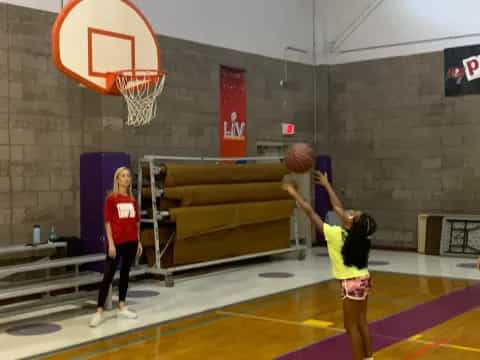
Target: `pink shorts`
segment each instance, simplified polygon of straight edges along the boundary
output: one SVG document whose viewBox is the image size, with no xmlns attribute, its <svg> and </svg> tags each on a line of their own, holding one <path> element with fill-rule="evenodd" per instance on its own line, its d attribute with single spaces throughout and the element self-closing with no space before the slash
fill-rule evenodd
<svg viewBox="0 0 480 360">
<path fill-rule="evenodd" d="M 340 280 L 342 291 L 342 299 L 348 298 L 353 300 L 357 300 L 361 301 L 366 299 L 371 288 L 371 278 L 369 274 L 367 276 L 348 279 Z"/>
</svg>

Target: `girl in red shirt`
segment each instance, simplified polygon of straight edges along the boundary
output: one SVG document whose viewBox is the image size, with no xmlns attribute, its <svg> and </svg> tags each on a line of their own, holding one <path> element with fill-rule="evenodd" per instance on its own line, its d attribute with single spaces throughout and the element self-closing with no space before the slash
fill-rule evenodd
<svg viewBox="0 0 480 360">
<path fill-rule="evenodd" d="M 102 322 L 104 306 L 114 275 L 120 259 L 122 258 L 120 273 L 119 288 L 119 303 L 116 316 L 131 319 L 136 319 L 137 314 L 126 307 L 125 302 L 128 287 L 129 273 L 136 256 L 141 256 L 142 252 L 142 247 L 139 241 L 139 212 L 137 202 L 132 193 L 132 178 L 130 170 L 125 167 L 120 167 L 115 171 L 113 182 L 113 190 L 106 199 L 104 205 L 104 218 L 106 233 L 108 241 L 108 251 L 105 264 L 105 268 L 103 280 L 99 291 L 97 312 L 90 321 L 90 327 L 96 327 Z"/>
</svg>

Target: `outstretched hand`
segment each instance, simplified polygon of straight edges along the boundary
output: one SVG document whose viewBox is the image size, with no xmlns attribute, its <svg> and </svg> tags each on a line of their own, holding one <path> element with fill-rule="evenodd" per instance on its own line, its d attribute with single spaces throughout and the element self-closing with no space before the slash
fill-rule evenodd
<svg viewBox="0 0 480 360">
<path fill-rule="evenodd" d="M 298 208 L 302 210 L 315 225 L 320 232 L 323 232 L 323 221 L 320 217 L 315 211 L 310 203 L 305 200 L 298 192 L 298 186 L 295 180 L 288 176 L 283 179 L 282 184 L 282 189 L 288 192 L 288 193 L 295 201 Z"/>
<path fill-rule="evenodd" d="M 315 171 L 314 174 L 314 181 L 315 183 L 325 187 L 325 186 L 329 184 L 329 181 L 326 173 L 323 173 L 319 171 Z"/>
</svg>

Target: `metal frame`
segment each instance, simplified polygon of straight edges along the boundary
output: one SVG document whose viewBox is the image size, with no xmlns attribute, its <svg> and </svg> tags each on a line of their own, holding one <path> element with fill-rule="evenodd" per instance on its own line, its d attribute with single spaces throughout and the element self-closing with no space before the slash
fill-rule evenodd
<svg viewBox="0 0 480 360">
<path fill-rule="evenodd" d="M 374 0 L 363 10 L 361 14 L 357 16 L 354 20 L 341 34 L 337 39 L 333 41 L 329 52 L 335 52 L 339 51 L 340 46 L 365 22 L 377 9 L 385 0 Z"/>
<path fill-rule="evenodd" d="M 163 268 L 161 266 L 161 260 L 167 249 L 172 243 L 176 234 L 173 233 L 164 248 L 160 250 L 159 238 L 158 234 L 159 224 L 165 216 L 168 216 L 168 212 L 158 212 L 156 205 L 156 198 L 163 193 L 163 189 L 156 184 L 155 176 L 158 171 L 158 167 L 154 162 L 161 161 L 191 161 L 195 162 L 200 161 L 216 162 L 231 161 L 281 161 L 284 157 L 254 157 L 232 158 L 204 157 L 186 157 L 146 155 L 138 161 L 138 191 L 137 195 L 141 216 L 141 222 L 146 223 L 153 223 L 154 229 L 155 253 L 155 266 L 148 268 L 147 272 L 154 274 L 159 274 L 165 276 L 165 282 L 167 287 L 174 286 L 173 273 L 181 271 L 216 265 L 261 257 L 288 253 L 297 251 L 299 260 L 304 260 L 306 253 L 306 246 L 300 245 L 298 233 L 298 215 L 294 211 L 294 238 L 295 244 L 288 248 L 239 256 L 204 262 L 186 265 Z M 144 218 L 142 210 L 143 168 L 144 163 L 148 165 L 150 176 L 150 186 L 152 206 L 152 218 Z"/>
<path fill-rule="evenodd" d="M 429 213 L 428 216 L 441 216 L 442 218 L 441 236 L 440 245 L 440 256 L 451 256 L 470 257 L 479 256 L 473 252 L 450 252 L 450 239 L 451 232 L 449 227 L 455 222 L 465 222 L 463 221 L 471 222 L 480 221 L 480 215 L 468 214 L 437 213 Z M 480 251 L 478 248 L 477 251 Z"/>
<path fill-rule="evenodd" d="M 15 265 L 0 267 L 0 279 L 4 278 L 13 274 L 23 273 L 33 271 L 39 271 L 43 270 L 47 271 L 45 278 L 31 282 L 25 282 L 20 285 L 17 284 L 13 286 L 0 287 L 0 300 L 6 300 L 24 296 L 45 294 L 49 297 L 51 291 L 73 288 L 76 295 L 80 292 L 79 287 L 99 282 L 101 282 L 103 275 L 95 272 L 80 272 L 79 266 L 84 264 L 102 261 L 106 258 L 104 253 L 95 254 L 55 260 L 51 260 L 47 262 L 35 263 L 31 264 Z M 74 271 L 73 275 L 52 278 L 49 272 L 49 269 L 66 267 L 67 266 L 74 266 Z M 133 267 L 130 273 L 130 277 L 141 275 L 148 272 L 146 266 Z M 119 275 L 117 273 L 114 278 L 117 279 Z"/>
<path fill-rule="evenodd" d="M 480 249 L 476 248 L 470 244 L 469 240 L 469 236 L 471 231 L 475 231 L 480 229 L 480 220 L 462 219 L 447 219 L 446 221 L 450 224 L 450 228 L 449 245 L 448 252 L 454 254 L 480 254 Z M 468 227 L 468 225 L 476 225 L 473 227 Z M 460 225 L 460 227 L 456 227 L 455 225 Z"/>
</svg>

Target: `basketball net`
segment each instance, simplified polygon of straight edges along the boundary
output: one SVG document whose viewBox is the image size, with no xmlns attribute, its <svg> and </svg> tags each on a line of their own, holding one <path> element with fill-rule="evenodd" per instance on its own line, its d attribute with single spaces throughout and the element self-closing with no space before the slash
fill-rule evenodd
<svg viewBox="0 0 480 360">
<path fill-rule="evenodd" d="M 149 124 L 156 115 L 157 106 L 156 99 L 162 92 L 164 88 L 166 77 L 166 73 L 155 70 L 129 70 L 116 73 L 116 86 L 123 96 L 127 105 L 128 111 L 128 117 L 126 123 L 127 126 L 139 127 Z"/>
</svg>

